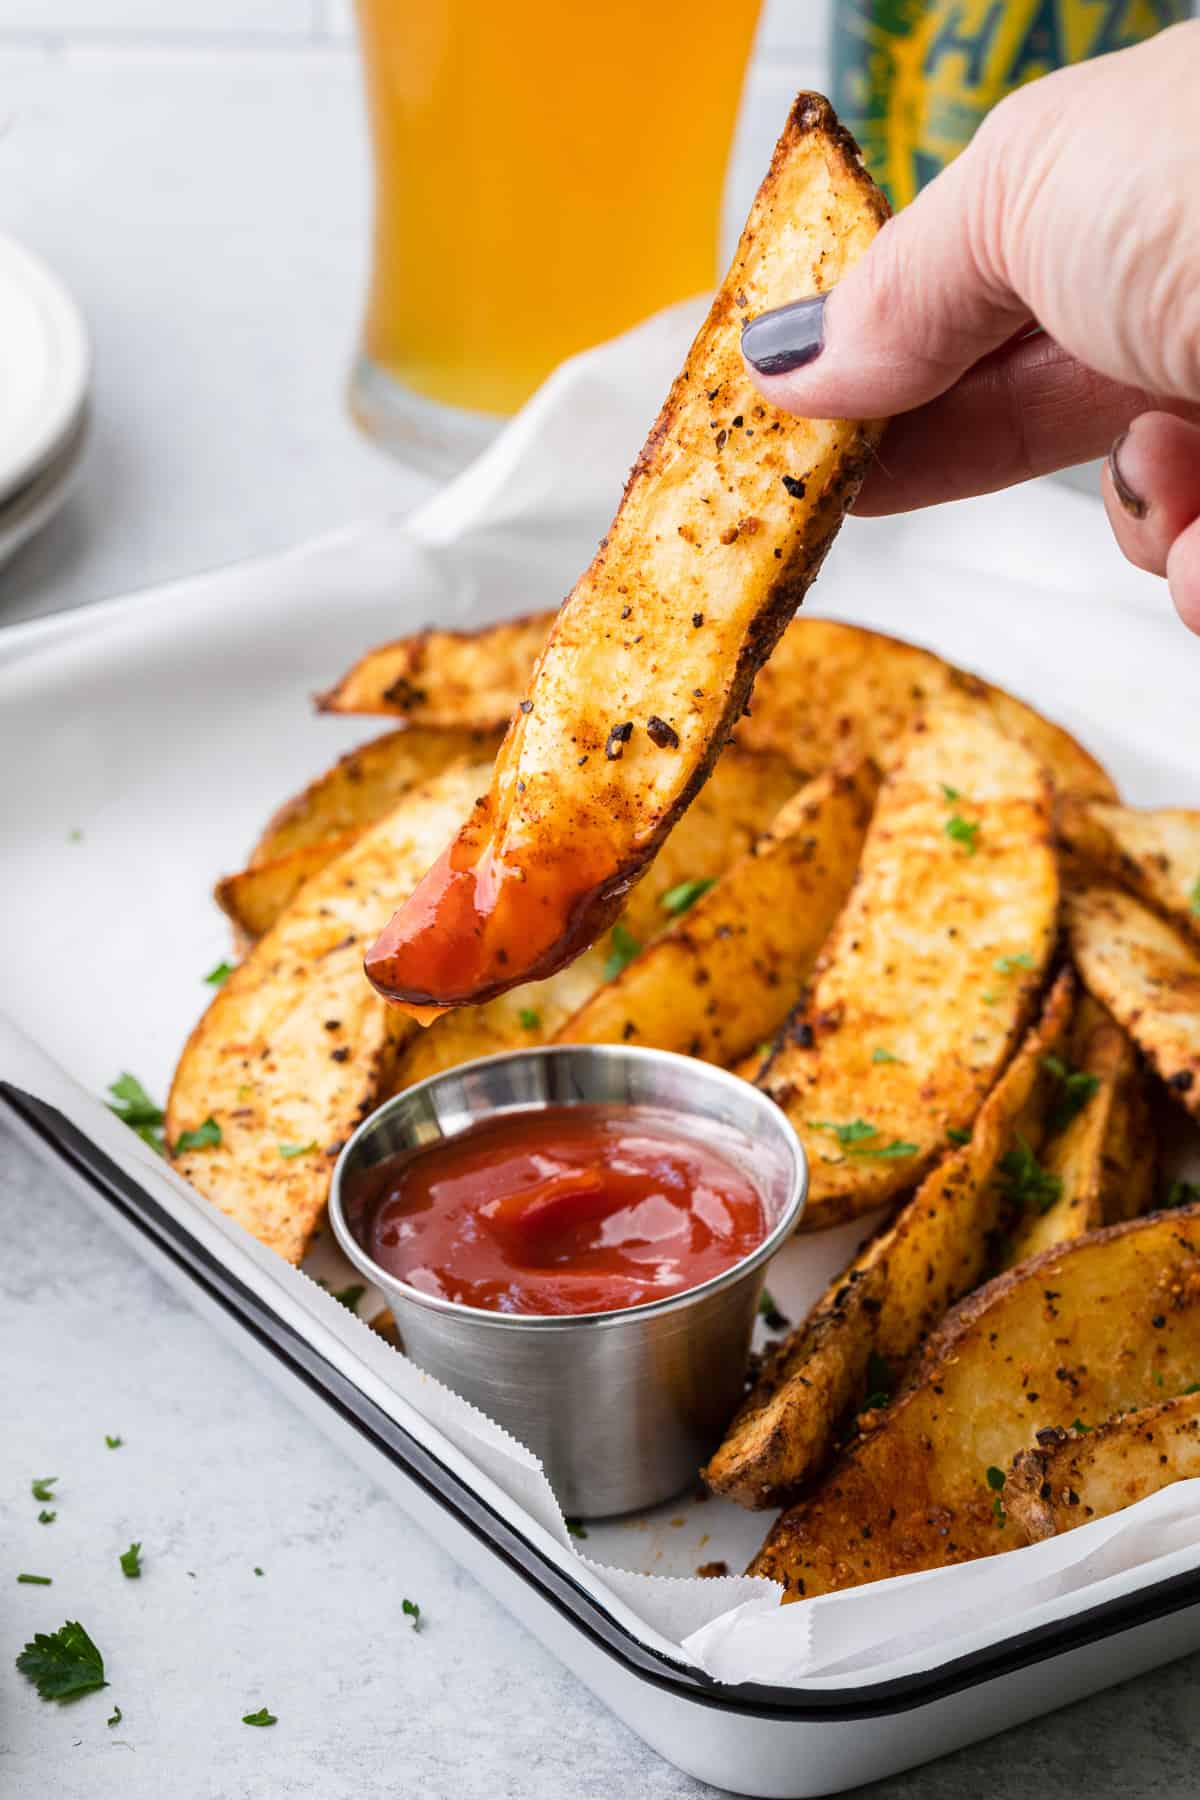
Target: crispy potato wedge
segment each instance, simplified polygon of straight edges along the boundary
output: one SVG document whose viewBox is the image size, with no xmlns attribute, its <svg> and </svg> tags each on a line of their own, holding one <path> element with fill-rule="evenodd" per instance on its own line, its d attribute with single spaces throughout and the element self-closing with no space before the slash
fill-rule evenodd
<svg viewBox="0 0 1200 1800">
<path fill-rule="evenodd" d="M 841 1273 L 803 1323 L 769 1357 L 722 1444 L 701 1474 L 712 1491 L 754 1508 L 785 1504 L 825 1464 L 846 1411 L 866 1397 L 868 1365 L 874 1352 L 895 1376 L 903 1371 L 929 1330 L 982 1278 L 1007 1206 L 996 1176 L 1000 1160 L 1018 1141 L 1035 1139 L 1056 1084 L 1044 1061 L 1064 1049 L 1076 983 L 1068 970 L 1052 986 L 1042 1014 L 980 1110 L 969 1142 L 938 1165 L 891 1225 L 876 1234 Z"/>
<path fill-rule="evenodd" d="M 750 714 L 738 727 L 738 740 L 754 747 L 787 751 L 802 765 L 817 771 L 842 757 L 869 756 L 882 764 L 918 713 L 945 696 L 963 695 L 986 704 L 999 725 L 1027 744 L 1047 770 L 1056 789 L 1115 800 L 1117 792 L 1105 770 L 1071 735 L 1018 699 L 920 648 L 858 626 L 808 617 L 793 621 L 757 678 Z"/>
<path fill-rule="evenodd" d="M 1052 1064 L 1062 1072 L 1046 1118 L 1049 1136 L 1039 1161 L 1048 1179 L 1059 1186 L 1059 1195 L 1039 1211 L 1035 1205 L 1014 1225 L 1005 1266 L 1012 1266 L 1026 1258 L 1081 1237 L 1105 1224 L 1106 1157 L 1120 1086 L 1128 1079 L 1136 1058 L 1128 1039 L 1105 1010 L 1087 994 L 1082 997 L 1072 1031 L 1068 1056 Z M 1153 1147 L 1148 1158 L 1153 1170 Z"/>
<path fill-rule="evenodd" d="M 1200 811 L 1176 809 L 1142 811 L 1066 795 L 1060 806 L 1057 822 L 1060 839 L 1104 877 L 1123 885 L 1194 938 L 1200 938 Z"/>
<path fill-rule="evenodd" d="M 671 915 L 661 906 L 662 898 L 683 883 L 715 877 L 732 864 L 736 868 L 796 789 L 796 775 L 783 756 L 747 751 L 735 745 L 726 750 L 701 795 L 677 825 L 645 880 L 632 890 L 621 924 L 629 942 L 648 944 L 668 927 Z M 423 1078 L 479 1056 L 548 1041 L 604 986 L 612 945 L 606 939 L 549 978 L 507 992 L 479 1006 L 456 1009 L 412 1041 L 402 1050 L 393 1079 L 397 1092 Z"/>
<path fill-rule="evenodd" d="M 1150 1084 L 1141 1057 L 1126 1036 L 1126 1051 L 1116 1078 L 1109 1111 L 1102 1154 L 1101 1185 L 1101 1211 L 1103 1224 L 1117 1223 L 1152 1210 L 1158 1179 L 1159 1140 L 1150 1096 Z"/>
<path fill-rule="evenodd" d="M 865 762 L 819 776 L 796 793 L 753 847 L 612 981 L 605 983 L 554 1035 L 563 1043 L 633 1042 L 680 1052 L 729 1067 L 778 1030 L 791 1010 L 853 882 L 879 783 L 873 765 Z"/>
<path fill-rule="evenodd" d="M 1132 1220 L 1053 1250 L 1000 1277 L 964 1300 L 932 1338 L 907 1387 L 880 1416 L 879 1423 L 837 1462 L 813 1493 L 777 1521 L 750 1570 L 784 1583 L 786 1601 L 995 1553 L 1026 1541 L 1004 1508 L 1004 1474 L 1019 1451 L 1034 1446 L 1038 1431 L 1139 1408 L 1163 1392 L 1179 1393 L 1193 1381 L 1200 1352 L 1200 1208 Z"/>
<path fill-rule="evenodd" d="M 367 956 L 367 973 L 388 998 L 420 1008 L 473 1003 L 561 967 L 601 935 L 701 787 L 746 703 L 753 677 L 810 585 L 868 465 L 880 428 L 849 421 L 806 421 L 768 408 L 749 379 L 739 350 L 742 324 L 756 312 L 833 285 L 867 248 L 886 216 L 886 205 L 824 98 L 802 94 L 793 108 L 728 273 L 631 475 L 613 525 L 555 622 L 501 751 L 489 796 Z"/>
<path fill-rule="evenodd" d="M 377 647 L 365 654 L 332 689 L 316 698 L 319 709 L 332 713 L 389 715 L 405 718 L 412 726 L 485 728 L 504 727 L 513 715 L 555 617 L 551 611 L 505 621 L 476 631 L 427 630 Z"/>
<path fill-rule="evenodd" d="M 462 728 L 415 728 L 389 733 L 349 753 L 275 812 L 257 843 L 246 868 L 217 882 L 213 895 L 234 926 L 240 944 L 248 944 L 267 931 L 309 878 L 347 849 L 361 831 L 392 809 L 408 789 L 461 759 L 477 763 L 494 756 L 501 734 Z"/>
<path fill-rule="evenodd" d="M 165 1123 L 169 1145 L 213 1119 L 220 1131 L 219 1143 L 174 1151 L 174 1166 L 201 1192 L 265 1244 L 298 1263 L 323 1213 L 331 1167 L 343 1140 L 375 1102 L 389 1076 L 396 1045 L 410 1023 L 379 1000 L 362 977 L 362 948 L 385 917 L 396 889 L 415 884 L 448 826 L 486 779 L 488 764 L 456 767 L 410 791 L 397 808 L 318 874 L 217 993 L 184 1048 L 171 1088 Z"/>
<path fill-rule="evenodd" d="M 1019 1452 L 1004 1488 L 1004 1508 L 1027 1541 L 1038 1541 L 1116 1512 L 1177 1481 L 1200 1476 L 1200 1394 L 1186 1394 L 1080 1429 L 1050 1428 L 1038 1433 L 1038 1448 Z"/>
<path fill-rule="evenodd" d="M 1074 888 L 1067 894 L 1066 923 L 1073 957 L 1084 984 L 1124 1028 L 1178 1101 L 1200 1119 L 1200 948 L 1134 898 L 1114 886 L 1090 885 Z"/>
<path fill-rule="evenodd" d="M 945 1147 L 947 1131 L 967 1129 L 1022 1032 L 1055 945 L 1058 901 L 1057 865 L 1050 843 L 1050 789 L 1031 751 L 1003 732 L 977 701 L 937 702 L 902 743 L 884 780 L 865 844 L 857 883 L 820 957 L 808 1000 L 758 1081 L 786 1111 L 805 1143 L 810 1165 L 810 1188 L 803 1229 L 818 1229 L 871 1210 L 921 1179 Z"/>
</svg>

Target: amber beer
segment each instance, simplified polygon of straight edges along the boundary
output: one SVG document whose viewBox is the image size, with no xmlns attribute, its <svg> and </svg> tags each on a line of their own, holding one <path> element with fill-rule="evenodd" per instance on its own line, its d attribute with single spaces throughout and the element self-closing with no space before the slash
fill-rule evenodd
<svg viewBox="0 0 1200 1800">
<path fill-rule="evenodd" d="M 360 414 L 410 395 L 471 416 L 510 414 L 560 360 L 715 282 L 723 178 L 760 0 L 367 0 L 358 0 L 358 17 L 375 168 L 373 268 L 355 396 Z"/>
<path fill-rule="evenodd" d="M 987 112 L 1007 93 L 1057 68 L 1133 45 L 1193 13 L 1191 0 L 832 0 L 832 96 L 838 112 L 857 137 L 872 173 L 896 207 L 904 205 L 967 144 Z"/>
</svg>

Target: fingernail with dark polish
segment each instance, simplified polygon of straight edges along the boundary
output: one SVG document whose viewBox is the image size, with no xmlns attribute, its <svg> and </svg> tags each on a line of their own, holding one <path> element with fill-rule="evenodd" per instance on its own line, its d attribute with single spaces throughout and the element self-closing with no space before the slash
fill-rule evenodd
<svg viewBox="0 0 1200 1800">
<path fill-rule="evenodd" d="M 786 374 L 810 363 L 819 356 L 824 346 L 824 309 L 827 295 L 821 294 L 764 313 L 744 325 L 741 341 L 743 354 L 757 372 L 766 375 Z"/>
<path fill-rule="evenodd" d="M 1114 442 L 1108 456 L 1108 466 L 1114 492 L 1124 511 L 1136 520 L 1145 519 L 1148 509 L 1148 503 L 1130 487 L 1123 474 L 1120 465 L 1120 453 L 1130 434 L 1127 429 Z"/>
</svg>

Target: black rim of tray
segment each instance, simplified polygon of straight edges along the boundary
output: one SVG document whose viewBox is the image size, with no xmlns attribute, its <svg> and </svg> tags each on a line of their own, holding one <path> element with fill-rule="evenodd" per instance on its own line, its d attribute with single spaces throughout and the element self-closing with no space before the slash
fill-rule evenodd
<svg viewBox="0 0 1200 1800">
<path fill-rule="evenodd" d="M 1 1080 L 0 1096 L 29 1139 L 110 1204 L 292 1374 L 325 1402 L 562 1616 L 630 1674 L 690 1702 L 725 1712 L 780 1720 L 852 1722 L 910 1711 L 1002 1676 L 1168 1616 L 1200 1601 L 1200 1569 L 1184 1572 L 1047 1625 L 1008 1636 L 996 1644 L 919 1672 L 835 1693 L 755 1684 L 724 1685 L 644 1645 L 566 1570 L 555 1564 L 429 1449 L 380 1408 L 260 1296 L 231 1272 L 148 1192 L 54 1107 Z"/>
</svg>

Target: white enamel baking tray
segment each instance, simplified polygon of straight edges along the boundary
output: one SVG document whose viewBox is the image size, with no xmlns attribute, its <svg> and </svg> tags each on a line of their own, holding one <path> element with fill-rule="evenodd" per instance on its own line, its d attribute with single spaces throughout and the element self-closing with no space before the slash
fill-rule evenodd
<svg viewBox="0 0 1200 1800">
<path fill-rule="evenodd" d="M 1190 1550 L 1110 1580 L 1031 1626 L 1019 1618 L 981 1629 L 973 1649 L 944 1661 L 932 1650 L 886 1680 L 815 1679 L 801 1687 L 723 1686 L 708 1679 L 471 1450 L 431 1424 L 395 1390 L 395 1353 L 316 1288 L 203 1204 L 106 1113 L 96 1097 L 126 1067 L 161 1096 L 180 1044 L 206 998 L 201 976 L 229 949 L 223 921 L 207 897 L 214 875 L 235 867 L 274 804 L 370 731 L 370 722 L 315 717 L 308 700 L 369 644 L 434 621 L 467 623 L 553 602 L 582 558 L 578 520 L 524 563 L 494 522 L 451 557 L 431 531 L 394 523 L 351 531 L 294 554 L 0 635 L 0 828 L 5 874 L 0 900 L 0 1074 L 6 1111 L 104 1215 L 165 1272 L 647 1741 L 683 1769 L 734 1792 L 783 1796 L 834 1793 L 952 1749 L 1200 1646 L 1200 1557 Z M 892 629 L 1003 682 L 1077 729 L 1136 801 L 1200 805 L 1200 739 L 1194 722 L 1200 647 L 1175 624 L 1157 587 L 1122 572 L 1094 504 L 1059 489 L 997 497 L 922 520 L 848 528 L 815 597 L 818 609 Z M 711 1502 L 593 1529 L 585 1549 L 595 1562 L 676 1575 L 718 1556 L 739 1567 L 765 1523 Z M 845 1247 L 792 1246 L 769 1280 L 785 1309 L 803 1304 Z"/>
</svg>

